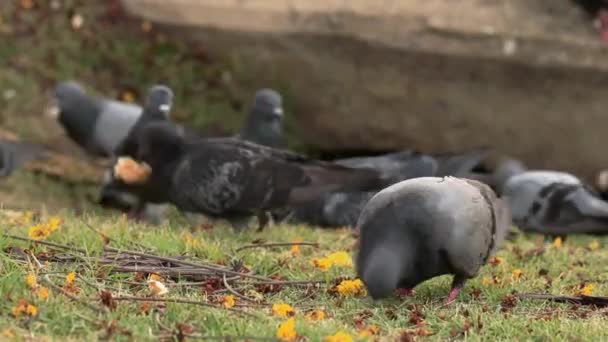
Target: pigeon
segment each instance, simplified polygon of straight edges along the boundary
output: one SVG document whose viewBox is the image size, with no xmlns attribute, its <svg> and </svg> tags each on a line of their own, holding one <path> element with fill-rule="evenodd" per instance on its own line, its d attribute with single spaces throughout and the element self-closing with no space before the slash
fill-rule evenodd
<svg viewBox="0 0 608 342">
<path fill-rule="evenodd" d="M 282 97 L 277 91 L 270 89 L 262 89 L 256 92 L 252 106 L 249 111 L 246 121 L 236 138 L 253 142 L 262 145 L 272 147 L 281 147 L 283 144 L 282 124 L 283 118 Z"/>
<path fill-rule="evenodd" d="M 366 205 L 357 224 L 360 233 L 358 242 L 360 249 L 356 259 L 357 273 L 366 286 L 373 300 L 385 298 L 398 289 L 404 289 L 408 292 L 421 282 L 440 275 L 453 274 L 454 278 L 447 302 L 453 301 L 468 278 L 474 277 L 492 254 L 496 252 L 508 232 L 511 220 L 508 205 L 485 184 L 473 180 L 451 177 L 423 177 L 400 182 L 380 191 Z"/>
<path fill-rule="evenodd" d="M 46 150 L 41 146 L 30 143 L 13 141 L 2 139 L 0 139 L 0 177 L 9 177 L 13 172 L 24 164 L 32 160 L 39 160 L 47 157 Z"/>
<path fill-rule="evenodd" d="M 123 140 L 116 148 L 112 155 L 120 156 L 133 155 L 137 152 L 137 143 L 138 137 L 143 128 L 151 122 L 160 121 L 166 121 L 170 120 L 170 113 L 173 102 L 173 92 L 169 87 L 162 85 L 156 85 L 151 87 L 148 91 L 144 106 L 140 115 Z"/>
<path fill-rule="evenodd" d="M 55 89 L 55 104 L 47 113 L 53 117 L 62 125 L 69 137 L 91 155 L 101 157 L 110 157 L 126 136 L 141 114 L 142 108 L 136 105 L 102 98 L 93 97 L 87 94 L 82 85 L 74 81 L 66 81 L 58 84 Z"/>
<path fill-rule="evenodd" d="M 123 156 L 134 156 L 138 148 L 137 142 L 140 134 L 144 127 L 153 122 L 164 122 L 170 120 L 170 113 L 173 102 L 173 92 L 169 87 L 162 85 L 156 85 L 149 88 L 142 112 L 138 119 L 132 126 L 127 135 L 112 154 L 118 157 Z M 166 206 L 161 205 L 155 205 L 146 203 L 140 199 L 137 195 L 129 191 L 129 187 L 123 183 L 115 181 L 111 170 L 107 170 L 105 175 L 101 190 L 99 202 L 101 205 L 129 211 L 129 216 L 138 219 L 142 219 L 150 223 L 156 224 L 161 223 Z M 176 128 L 184 134 L 198 137 L 198 133 L 187 129 L 177 124 Z M 116 163 L 115 159 L 112 163 Z"/>
<path fill-rule="evenodd" d="M 551 236 L 565 236 L 571 234 L 608 234 L 608 202 L 602 200 L 595 190 L 574 175 L 564 172 L 545 170 L 531 170 L 509 177 L 504 186 L 503 196 L 509 202 L 512 209 L 513 221 L 517 227 L 524 231 L 536 232 Z"/>
<path fill-rule="evenodd" d="M 404 151 L 369 157 L 358 157 L 336 160 L 335 164 L 356 168 L 363 167 L 375 170 L 379 172 L 386 186 L 408 179 L 423 177 L 444 176 L 466 177 L 479 165 L 483 157 L 487 154 L 488 150 L 484 148 L 479 148 L 466 153 L 458 154 L 447 154 L 436 156 L 427 155 L 412 151 Z M 310 203 L 296 207 L 286 214 L 276 212 L 275 215 L 284 221 L 287 220 L 325 227 L 341 227 L 346 226 L 355 227 L 362 210 L 366 203 L 376 192 L 347 192 L 329 193 Z"/>
<path fill-rule="evenodd" d="M 130 184 L 140 198 L 152 203 L 170 202 L 183 212 L 198 213 L 213 217 L 227 218 L 237 230 L 245 227 L 250 216 L 256 213 L 260 221 L 260 229 L 264 227 L 267 219 L 265 211 L 308 202 L 327 192 L 342 190 L 365 190 L 377 188 L 381 183 L 379 174 L 373 170 L 363 169 L 354 169 L 315 160 L 284 150 L 275 149 L 234 138 L 209 138 L 196 141 L 187 140 L 170 122 L 149 123 L 143 130 L 138 140 L 139 146 L 135 158 L 139 163 L 145 163 L 151 170 L 149 177 L 140 184 Z M 118 173 L 118 178 L 125 179 Z"/>
</svg>

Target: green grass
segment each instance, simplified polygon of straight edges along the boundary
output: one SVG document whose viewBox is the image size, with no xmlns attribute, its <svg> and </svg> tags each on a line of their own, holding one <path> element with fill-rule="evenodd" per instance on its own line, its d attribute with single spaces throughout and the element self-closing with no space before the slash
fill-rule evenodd
<svg viewBox="0 0 608 342">
<path fill-rule="evenodd" d="M 286 319 L 271 315 L 270 304 L 282 302 L 294 305 L 297 334 L 315 342 L 341 330 L 357 337 L 359 326 L 379 326 L 378 340 L 394 340 L 404 332 L 416 340 L 598 340 L 608 339 L 607 310 L 538 301 L 521 301 L 508 305 L 511 293 L 542 292 L 570 295 L 586 284 L 593 284 L 593 294 L 602 295 L 608 293 L 608 239 L 598 239 L 600 248 L 591 250 L 588 246 L 595 239 L 588 237 L 571 238 L 560 248 L 544 244 L 541 236 L 519 235 L 499 252 L 502 262 L 484 267 L 479 276 L 469 282 L 455 303 L 445 307 L 442 302 L 449 289 L 450 277 L 441 277 L 421 284 L 413 297 L 375 302 L 365 297 L 342 297 L 329 291 L 337 278 L 355 276 L 353 267 L 337 268 L 324 272 L 312 266 L 311 260 L 341 250 L 351 251 L 353 240 L 348 230 L 324 230 L 301 226 L 275 226 L 259 234 L 252 231 L 236 235 L 220 223 L 210 230 L 192 230 L 180 214 L 173 212 L 165 226 L 155 227 L 128 222 L 115 212 L 101 209 L 88 200 L 96 195 L 96 186 L 75 185 L 43 175 L 20 171 L 0 183 L 0 207 L 35 211 L 42 222 L 52 215 L 63 217 L 65 223 L 46 240 L 86 249 L 86 263 L 51 262 L 39 270 L 34 260 L 24 261 L 16 246 L 40 256 L 52 249 L 0 236 L 0 294 L 0 340 L 94 340 L 106 338 L 117 340 L 157 340 L 161 337 L 178 339 L 179 327 L 191 326 L 195 334 L 203 336 L 249 336 L 273 338 L 278 325 Z M 116 23 L 109 25 L 101 1 L 73 7 L 84 19 L 82 30 L 71 30 L 67 14 L 75 1 L 64 1 L 61 10 L 50 10 L 45 5 L 31 10 L 19 10 L 14 1 L 0 3 L 0 109 L 0 125 L 26 138 L 61 147 L 66 140 L 56 125 L 40 117 L 48 92 L 54 81 L 77 77 L 99 93 L 116 98 L 123 88 L 137 89 L 139 102 L 146 87 L 157 82 L 166 82 L 176 90 L 178 116 L 202 128 L 218 127 L 227 132 L 237 130 L 253 88 L 260 86 L 247 77 L 247 66 L 236 57 L 208 62 L 192 56 L 193 47 L 184 42 L 172 41 L 157 31 L 143 32 L 139 20 L 116 17 Z M 287 287 L 277 293 L 260 293 L 267 306 L 242 309 L 256 315 L 255 319 L 222 309 L 183 304 L 152 305 L 152 313 L 141 313 L 141 304 L 122 300 L 113 311 L 99 314 L 91 310 L 84 302 L 99 306 L 99 290 L 106 289 L 114 296 L 149 296 L 149 289 L 131 273 L 107 273 L 107 268 L 97 264 L 103 245 L 102 240 L 86 224 L 109 235 L 113 247 L 150 251 L 156 254 L 176 257 L 183 256 L 199 261 L 230 263 L 241 260 L 248 268 L 263 276 L 279 275 L 288 280 L 324 280 L 324 284 L 315 288 Z M 68 272 L 76 271 L 77 302 L 52 289 L 48 299 L 43 301 L 26 285 L 25 276 L 30 271 L 36 272 L 41 283 L 45 272 L 61 287 Z M 258 239 L 273 242 L 288 242 L 297 239 L 319 243 L 319 248 L 301 247 L 300 255 L 292 256 L 289 248 L 235 250 Z M 171 287 L 165 298 L 179 298 L 214 303 L 216 297 L 204 295 L 200 286 Z M 32 223 L 14 224 L 5 210 L 0 212 L 0 225 L 3 233 L 26 237 Z M 22 298 L 37 307 L 38 315 L 31 318 L 13 316 L 12 311 Z M 312 309 L 324 310 L 328 317 L 317 323 L 307 322 L 304 314 Z M 252 296 L 253 285 L 235 285 L 239 292 Z M 194 246 L 186 243 L 185 233 L 189 233 L 201 244 Z M 521 279 L 511 279 L 514 270 L 522 270 Z M 227 73 L 233 76 L 229 82 L 221 81 Z M 7 90 L 14 91 L 15 97 L 5 97 Z M 173 284 L 176 280 L 166 279 L 165 284 Z"/>
<path fill-rule="evenodd" d="M 86 249 L 89 260 L 77 263 L 52 262 L 40 269 L 35 268 L 35 262 L 24 262 L 14 254 L 2 254 L 0 261 L 1 274 L 0 291 L 5 299 L 0 305 L 0 331 L 8 330 L 17 336 L 53 337 L 68 336 L 75 339 L 95 340 L 107 334 L 110 322 L 116 321 L 119 327 L 136 339 L 154 339 L 165 335 L 162 325 L 176 331 L 180 324 L 192 325 L 195 333 L 207 336 L 240 336 L 273 337 L 278 326 L 284 319 L 272 315 L 270 305 L 281 302 L 291 304 L 296 310 L 296 331 L 314 341 L 341 331 L 358 336 L 357 317 L 372 316 L 362 321 L 364 326 L 375 325 L 379 327 L 379 338 L 393 338 L 406 331 L 418 339 L 442 340 L 465 337 L 472 340 L 599 340 L 608 337 L 605 327 L 607 314 L 606 310 L 537 301 L 519 301 L 512 307 L 506 304 L 509 294 L 529 292 L 574 295 L 586 284 L 593 284 L 593 294 L 605 294 L 608 289 L 606 273 L 608 254 L 604 248 L 606 239 L 599 240 L 600 248 L 591 250 L 588 246 L 594 239 L 587 237 L 568 239 L 561 248 L 544 244 L 541 237 L 533 235 L 520 235 L 498 252 L 502 262 L 485 266 L 478 277 L 469 281 L 457 301 L 447 307 L 442 304 L 449 289 L 450 277 L 443 276 L 421 284 L 413 297 L 375 302 L 365 297 L 347 297 L 329 292 L 337 277 L 354 277 L 353 267 L 337 267 L 325 272 L 312 266 L 311 260 L 342 250 L 351 251 L 353 240 L 348 230 L 325 230 L 302 226 L 274 226 L 261 233 L 249 232 L 237 235 L 220 223 L 210 230 L 192 230 L 178 214 L 174 215 L 164 226 L 154 227 L 132 223 L 111 212 L 74 215 L 72 210 L 60 210 L 41 215 L 39 219 L 44 222 L 50 214 L 60 215 L 66 222 L 46 240 Z M 242 309 L 256 315 L 256 319 L 220 309 L 170 303 L 160 309 L 160 315 L 140 313 L 142 303 L 120 301 L 116 310 L 101 314 L 95 313 L 82 303 L 73 301 L 54 290 L 46 301 L 40 300 L 25 283 L 25 276 L 34 269 L 40 282 L 44 273 L 51 273 L 51 279 L 62 287 L 67 272 L 76 271 L 79 276 L 76 281 L 79 299 L 98 305 L 99 290 L 106 289 L 116 296 L 148 296 L 150 292 L 145 283 L 134 287 L 129 284 L 138 281 L 133 273 L 107 273 L 107 268 L 96 263 L 103 246 L 102 239 L 85 224 L 104 232 L 112 240 L 110 246 L 135 250 L 145 249 L 164 256 L 186 256 L 195 260 L 229 264 L 237 259 L 261 276 L 279 275 L 288 280 L 322 280 L 327 282 L 315 288 L 287 287 L 276 293 L 258 293 L 268 305 Z M 289 242 L 297 239 L 319 243 L 319 248 L 301 246 L 301 254 L 292 257 L 290 247 L 249 249 L 237 252 L 237 248 L 258 239 L 273 242 Z M 165 298 L 178 298 L 215 303 L 216 297 L 203 295 L 202 285 L 178 287 L 171 287 Z M 53 249 L 0 237 L 0 247 L 6 252 L 8 247 L 27 248 L 36 254 L 55 253 Z M 14 317 L 10 312 L 22 297 L 37 306 L 39 314 L 34 318 Z M 5 233 L 27 237 L 29 224 L 12 224 L 5 214 L 0 220 Z M 327 319 L 314 323 L 305 320 L 305 313 L 314 309 L 326 311 Z M 252 296 L 253 285 L 234 285 L 239 292 Z M 189 244 L 184 234 L 192 234 L 198 245 Z M 522 270 L 521 279 L 512 279 L 514 270 Z M 115 334 L 114 338 L 127 340 L 127 335 Z M 166 279 L 165 284 L 173 284 L 176 280 Z M 423 317 L 423 323 L 415 319 L 416 315 Z M 237 304 L 247 303 L 237 298 Z M 423 337 L 415 334 L 431 334 Z"/>
</svg>

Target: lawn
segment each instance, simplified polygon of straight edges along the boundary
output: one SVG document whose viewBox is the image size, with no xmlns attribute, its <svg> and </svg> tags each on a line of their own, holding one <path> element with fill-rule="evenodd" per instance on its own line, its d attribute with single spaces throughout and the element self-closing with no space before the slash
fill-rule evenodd
<svg viewBox="0 0 608 342">
<path fill-rule="evenodd" d="M 608 294 L 608 239 L 581 236 L 547 243 L 540 235 L 516 234 L 476 278 L 469 281 L 455 302 L 447 306 L 442 303 L 449 290 L 450 277 L 440 277 L 419 285 L 413 296 L 373 302 L 351 281 L 356 273 L 348 258 L 355 253 L 350 229 L 327 230 L 304 226 L 271 226 L 260 234 L 253 230 L 236 235 L 220 220 L 212 226 L 190 227 L 179 213 L 173 211 L 165 224 L 155 227 L 128 221 L 118 212 L 101 209 L 92 202 L 97 190 L 93 184 L 75 184 L 39 173 L 22 170 L 0 181 L 0 248 L 0 296 L 0 340 L 176 340 L 231 337 L 235 340 L 275 340 L 278 332 L 311 341 L 321 341 L 333 335 L 335 341 L 372 339 L 385 340 L 608 340 L 608 310 L 596 307 L 517 298 L 521 293 L 583 294 L 600 295 Z M 107 9 L 105 2 L 35 1 L 22 0 L 0 4 L 0 104 L 0 125 L 30 139 L 73 152 L 58 128 L 40 117 L 50 86 L 59 79 L 77 78 L 106 96 L 140 99 L 147 86 L 160 80 L 175 88 L 178 117 L 200 127 L 225 132 L 236 130 L 251 95 L 246 70 L 240 61 L 209 60 L 199 47 L 190 50 L 184 42 L 173 42 L 149 24 Z M 294 243 L 310 243 L 295 248 Z M 273 247 L 269 243 L 287 243 Z M 60 3 L 59 9 L 48 4 Z"/>
</svg>

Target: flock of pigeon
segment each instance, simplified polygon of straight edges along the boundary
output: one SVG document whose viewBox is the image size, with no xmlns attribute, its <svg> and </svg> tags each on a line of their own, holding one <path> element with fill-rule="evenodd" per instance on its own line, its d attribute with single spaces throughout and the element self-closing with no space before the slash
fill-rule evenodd
<svg viewBox="0 0 608 342">
<path fill-rule="evenodd" d="M 374 299 L 384 298 L 397 291 L 408 294 L 418 284 L 437 275 L 453 274 L 454 278 L 448 301 L 453 300 L 467 279 L 475 276 L 480 268 L 500 246 L 514 224 L 520 230 L 562 237 L 571 234 L 600 234 L 608 232 L 608 205 L 593 188 L 575 176 L 564 172 L 544 170 L 529 170 L 516 159 L 503 159 L 492 172 L 476 171 L 490 150 L 485 147 L 458 154 L 428 155 L 411 150 L 379 155 L 325 161 L 317 160 L 283 149 L 282 123 L 284 115 L 280 93 L 266 88 L 256 93 L 245 123 L 240 132 L 232 137 L 205 137 L 195 130 L 170 120 L 174 94 L 167 86 L 158 85 L 150 88 L 143 107 L 88 95 L 79 83 L 67 80 L 55 88 L 56 107 L 50 112 L 64 128 L 68 136 L 90 154 L 112 160 L 101 185 L 100 204 L 126 211 L 131 218 L 157 224 L 162 219 L 168 204 L 174 205 L 191 220 L 222 218 L 228 220 L 235 230 L 247 229 L 256 216 L 261 231 L 269 222 L 298 222 L 327 227 L 352 226 L 358 236 L 357 273 Z M 20 165 L 35 157 L 39 150 L 29 144 L 0 141 L 0 175 L 7 176 Z"/>
</svg>

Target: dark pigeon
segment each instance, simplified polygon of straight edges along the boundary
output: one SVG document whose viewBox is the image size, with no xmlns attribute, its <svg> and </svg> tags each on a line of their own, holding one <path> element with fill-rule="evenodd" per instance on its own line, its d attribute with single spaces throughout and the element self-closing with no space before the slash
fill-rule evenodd
<svg viewBox="0 0 608 342">
<path fill-rule="evenodd" d="M 571 234 L 608 234 L 608 203 L 601 199 L 597 193 L 577 177 L 568 173 L 562 172 L 537 170 L 539 171 L 527 171 L 510 177 L 505 184 L 503 197 L 508 201 L 512 209 L 513 221 L 521 230 L 541 233 L 551 236 L 565 236 Z"/>
<path fill-rule="evenodd" d="M 48 157 L 44 147 L 30 143 L 5 140 L 6 139 L 0 139 L 0 177 L 9 177 L 13 172 L 24 164 L 32 160 L 38 160 Z"/>
<path fill-rule="evenodd" d="M 237 137 L 237 138 L 253 142 L 262 145 L 272 147 L 281 147 L 283 144 L 283 138 L 282 127 L 283 115 L 282 98 L 280 94 L 274 90 L 270 89 L 262 89 L 256 92 L 253 103 L 249 111 L 246 121 Z"/>
<path fill-rule="evenodd" d="M 381 191 L 368 202 L 358 221 L 360 250 L 356 260 L 358 276 L 365 283 L 371 298 L 380 299 L 388 296 L 400 288 L 410 290 L 423 281 L 445 274 L 455 274 L 448 300 L 452 302 L 468 278 L 474 277 L 504 239 L 510 227 L 510 217 L 508 206 L 486 185 L 477 181 L 448 177 L 423 177 L 400 182 Z"/>
<path fill-rule="evenodd" d="M 161 85 L 156 85 L 149 88 L 142 112 L 138 119 L 132 126 L 127 135 L 113 153 L 116 157 L 127 156 L 134 156 L 138 148 L 137 142 L 142 131 L 148 124 L 155 122 L 164 122 L 170 120 L 170 114 L 173 103 L 173 92 L 167 86 Z M 113 174 L 109 169 L 106 173 L 102 186 L 99 203 L 107 207 L 112 207 L 123 210 L 129 210 L 129 216 L 138 219 L 142 219 L 148 222 L 158 224 L 162 220 L 165 207 L 161 205 L 154 205 L 146 203 L 135 194 L 131 192 L 129 186 L 113 178 Z M 187 131 L 181 126 L 175 126 L 184 134 L 197 135 L 191 131 Z"/>
<path fill-rule="evenodd" d="M 267 147 L 233 138 L 217 138 L 187 141 L 170 122 L 148 124 L 138 139 L 139 147 L 136 159 L 151 166 L 151 175 L 145 184 L 133 186 L 140 198 L 152 203 L 171 202 L 184 212 L 201 213 L 209 216 L 227 218 L 237 229 L 253 214 L 257 214 L 261 222 L 260 229 L 265 225 L 265 211 L 309 202 L 328 192 L 334 191 L 365 190 L 377 188 L 381 183 L 379 175 L 373 170 L 348 168 L 314 160 L 286 151 Z"/>
<path fill-rule="evenodd" d="M 89 96 L 80 84 L 74 81 L 66 81 L 57 85 L 55 89 L 55 98 L 56 106 L 48 113 L 53 115 L 63 127 L 70 138 L 90 154 L 94 156 L 110 157 L 126 136 L 141 114 L 141 107 L 135 105 L 112 100 Z"/>
</svg>

